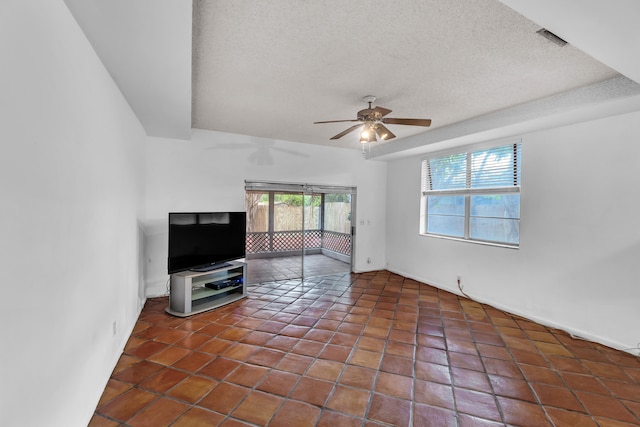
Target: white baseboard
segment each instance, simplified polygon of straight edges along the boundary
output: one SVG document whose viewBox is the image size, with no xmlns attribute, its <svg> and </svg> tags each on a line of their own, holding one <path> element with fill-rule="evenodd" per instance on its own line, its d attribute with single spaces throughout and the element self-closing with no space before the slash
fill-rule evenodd
<svg viewBox="0 0 640 427">
<path fill-rule="evenodd" d="M 640 349 L 637 344 L 625 344 L 581 330 L 540 317 L 532 313 L 523 312 L 488 300 L 477 298 L 470 294 L 469 296 L 475 301 L 492 307 L 510 314 L 522 317 L 548 327 L 561 330 L 567 333 L 571 336 L 577 339 L 582 339 L 601 344 L 605 346 L 635 355 L 640 357 Z M 388 271 L 417 281 L 460 296 L 462 295 L 457 288 L 448 287 L 431 280 L 415 276 L 397 269 L 387 268 Z"/>
</svg>

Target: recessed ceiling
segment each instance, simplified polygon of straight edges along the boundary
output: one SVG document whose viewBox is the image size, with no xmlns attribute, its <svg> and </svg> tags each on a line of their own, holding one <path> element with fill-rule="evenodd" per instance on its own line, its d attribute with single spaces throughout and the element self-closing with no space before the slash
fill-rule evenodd
<svg viewBox="0 0 640 427">
<path fill-rule="evenodd" d="M 387 159 L 426 152 L 455 144 L 513 136 L 536 130 L 640 109 L 640 57 L 636 54 L 640 33 L 635 17 L 640 13 L 640 2 L 633 0 L 535 0 L 421 0 L 321 1 L 273 0 L 264 3 L 245 0 L 135 0 L 64 0 L 143 126 L 148 135 L 189 140 L 192 127 L 284 140 L 359 149 L 356 132 L 335 142 L 328 139 L 349 126 L 311 124 L 315 121 L 355 118 L 356 112 L 364 107 L 362 96 L 377 95 L 379 105 L 393 110 L 389 117 L 432 118 L 432 128 L 390 126 L 398 138 L 371 147 L 366 158 Z M 543 26 L 570 43 L 562 48 L 535 33 Z"/>
<path fill-rule="evenodd" d="M 322 1 L 276 0 L 261 2 L 245 0 L 194 0 L 193 7 L 192 127 L 197 128 L 314 144 L 360 149 L 356 131 L 334 142 L 330 137 L 349 127 L 348 123 L 313 125 L 314 121 L 355 118 L 356 112 L 367 105 L 361 100 L 364 95 L 376 95 L 376 104 L 394 110 L 388 117 L 431 118 L 431 130 L 617 77 L 618 73 L 569 44 L 561 47 L 536 33 L 541 27 L 496 0 L 421 0 L 417 1 L 381 0 Z M 390 125 L 397 138 L 385 145 L 426 130 L 418 127 Z"/>
</svg>

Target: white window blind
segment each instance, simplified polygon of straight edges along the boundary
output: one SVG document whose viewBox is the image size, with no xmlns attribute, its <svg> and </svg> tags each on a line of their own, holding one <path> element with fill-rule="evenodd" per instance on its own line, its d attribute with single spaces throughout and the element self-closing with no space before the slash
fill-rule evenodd
<svg viewBox="0 0 640 427">
<path fill-rule="evenodd" d="M 423 223 L 421 227 L 422 233 L 516 246 L 519 244 L 521 159 L 521 142 L 501 146 L 433 156 L 422 162 Z"/>
<path fill-rule="evenodd" d="M 518 187 L 520 185 L 519 160 L 521 153 L 521 143 L 514 144 L 477 151 L 471 153 L 470 182 L 470 188 Z"/>
</svg>

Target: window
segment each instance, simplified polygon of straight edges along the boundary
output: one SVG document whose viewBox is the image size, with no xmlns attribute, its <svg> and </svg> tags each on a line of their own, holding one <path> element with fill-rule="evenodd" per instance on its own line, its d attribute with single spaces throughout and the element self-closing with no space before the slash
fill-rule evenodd
<svg viewBox="0 0 640 427">
<path fill-rule="evenodd" d="M 435 155 L 422 161 L 422 197 L 421 234 L 443 236 L 473 241 L 494 243 L 517 247 L 519 243 L 521 143 L 513 144 L 462 152 Z"/>
</svg>

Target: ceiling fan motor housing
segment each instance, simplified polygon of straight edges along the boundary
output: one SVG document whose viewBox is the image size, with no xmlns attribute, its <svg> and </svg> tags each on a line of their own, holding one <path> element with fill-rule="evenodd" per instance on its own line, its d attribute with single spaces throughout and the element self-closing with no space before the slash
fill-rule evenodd
<svg viewBox="0 0 640 427">
<path fill-rule="evenodd" d="M 374 109 L 370 108 L 367 108 L 362 110 L 358 111 L 357 115 L 357 119 L 359 120 L 366 121 L 371 121 L 376 120 L 373 115 Z"/>
</svg>

